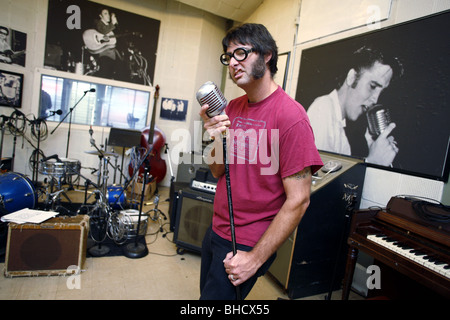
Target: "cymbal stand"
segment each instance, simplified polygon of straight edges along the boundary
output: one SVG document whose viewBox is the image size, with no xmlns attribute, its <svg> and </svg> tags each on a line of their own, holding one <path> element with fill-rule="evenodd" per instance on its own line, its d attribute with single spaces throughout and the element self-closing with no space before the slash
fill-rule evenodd
<svg viewBox="0 0 450 320">
<path fill-rule="evenodd" d="M 101 256 L 105 255 L 110 251 L 109 247 L 103 244 L 103 242 L 107 236 L 107 226 L 110 214 L 110 210 L 104 193 L 100 189 L 94 190 L 97 200 L 92 211 L 90 213 L 91 238 L 97 243 L 88 250 L 91 255 L 96 256 Z M 98 238 L 94 239 L 93 232 L 96 228 L 98 232 Z"/>
<path fill-rule="evenodd" d="M 94 183 L 80 174 L 86 181 L 85 186 L 85 202 L 82 206 L 87 207 L 87 191 L 89 184 L 93 185 L 96 189 L 92 191 L 96 199 L 92 209 L 87 213 L 90 217 L 90 235 L 96 244 L 88 250 L 91 255 L 97 257 L 106 255 L 111 249 L 103 243 L 107 236 L 108 222 L 111 214 L 109 205 L 106 197 L 108 173 L 107 165 L 104 165 L 102 176 L 103 176 L 103 181 L 101 186 Z M 96 239 L 93 234 L 94 230 L 98 231 Z M 100 157 L 100 166 L 102 160 L 105 161 L 105 157 Z M 80 209 L 77 211 L 81 211 L 81 207 Z M 100 182 L 100 175 L 99 180 Z"/>
<path fill-rule="evenodd" d="M 144 164 L 144 162 L 148 161 L 147 159 L 153 149 L 153 145 L 150 145 L 144 156 L 138 166 L 136 170 L 134 170 L 133 174 L 127 182 L 124 187 L 120 194 L 117 196 L 116 200 L 112 206 L 115 206 L 122 195 L 128 187 L 134 180 L 134 179 L 139 172 L 139 168 Z M 144 195 L 145 188 L 145 184 L 143 184 L 143 190 L 142 195 Z M 141 200 L 143 201 L 143 197 Z"/>
</svg>

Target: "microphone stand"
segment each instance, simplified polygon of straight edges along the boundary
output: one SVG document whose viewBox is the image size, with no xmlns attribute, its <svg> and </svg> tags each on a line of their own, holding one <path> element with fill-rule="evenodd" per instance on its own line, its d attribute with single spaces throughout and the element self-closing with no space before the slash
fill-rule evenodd
<svg viewBox="0 0 450 320">
<path fill-rule="evenodd" d="M 72 113 L 75 108 L 81 101 L 86 95 L 88 92 L 92 92 L 89 90 L 86 91 L 85 90 L 83 96 L 79 99 L 73 107 L 69 109 L 69 111 L 64 117 L 52 131 L 50 134 L 53 134 L 56 130 L 64 121 L 67 117 L 68 116 L 70 115 L 69 120 L 69 124 L 67 140 L 66 151 L 66 158 L 68 158 L 68 154 L 70 137 L 71 127 L 72 117 Z"/>
<path fill-rule="evenodd" d="M 33 168 L 33 180 L 32 180 L 35 184 L 36 185 L 38 184 L 39 172 L 39 160 L 40 152 L 41 132 L 41 124 L 44 123 L 45 125 L 45 119 L 48 117 L 41 117 L 30 121 L 29 119 L 29 122 L 31 126 L 36 126 L 37 134 L 37 145 L 36 152 L 34 155 L 34 160 L 33 158 L 34 163 Z"/>
<path fill-rule="evenodd" d="M 123 248 L 124 255 L 129 258 L 135 259 L 145 257 L 148 253 L 148 249 L 145 243 L 139 242 L 139 237 L 141 221 L 142 211 L 144 202 L 146 183 L 147 185 L 147 177 L 150 171 L 150 167 L 148 163 L 145 163 L 145 170 L 144 174 L 140 205 L 135 241 L 128 244 Z M 144 162 L 148 162 L 147 157 L 144 157 Z M 136 172 L 140 171 L 138 169 Z M 145 233 L 144 236 L 145 238 Z"/>
<path fill-rule="evenodd" d="M 231 187 L 228 156 L 227 150 L 226 135 L 223 135 L 223 150 L 224 156 L 225 174 L 227 194 L 228 200 L 228 204 L 230 224 L 231 235 L 233 255 L 236 255 L 237 251 L 236 246 L 236 241 L 235 230 L 234 217 L 232 201 Z M 240 287 L 236 285 L 236 300 L 241 300 L 241 296 Z"/>
<path fill-rule="evenodd" d="M 9 117 L 2 115 L 0 116 L 1 118 L 2 119 L 0 125 L 1 129 L 0 146 L 0 168 L 2 168 L 2 158 L 3 160 L 2 154 L 4 137 L 7 123 L 8 120 L 9 122 Z"/>
</svg>

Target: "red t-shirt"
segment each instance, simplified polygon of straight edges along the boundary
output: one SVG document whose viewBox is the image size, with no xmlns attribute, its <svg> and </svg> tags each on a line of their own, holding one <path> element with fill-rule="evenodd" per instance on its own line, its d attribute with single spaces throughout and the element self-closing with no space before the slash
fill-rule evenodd
<svg viewBox="0 0 450 320">
<path fill-rule="evenodd" d="M 252 246 L 256 244 L 282 206 L 286 198 L 282 182 L 282 178 L 292 175 L 302 170 L 306 167 L 312 166 L 313 172 L 317 171 L 323 164 L 314 142 L 314 136 L 304 108 L 297 102 L 286 94 L 280 86 L 274 93 L 262 101 L 255 103 L 249 103 L 246 95 L 231 101 L 225 110 L 231 121 L 229 145 L 229 165 L 236 238 L 237 243 Z M 217 186 L 214 203 L 213 230 L 220 236 L 231 241 L 225 174 L 219 178 Z"/>
</svg>

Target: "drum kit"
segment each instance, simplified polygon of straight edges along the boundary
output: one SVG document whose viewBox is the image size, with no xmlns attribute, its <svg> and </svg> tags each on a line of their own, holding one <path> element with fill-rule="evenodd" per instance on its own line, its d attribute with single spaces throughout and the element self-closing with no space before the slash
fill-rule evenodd
<svg viewBox="0 0 450 320">
<path fill-rule="evenodd" d="M 158 201 L 154 201 L 155 209 L 142 213 L 143 199 L 134 199 L 140 192 L 144 193 L 145 183 L 142 191 L 134 190 L 140 174 L 134 175 L 128 179 L 125 177 L 125 186 L 114 184 L 108 185 L 109 166 L 114 169 L 114 183 L 117 169 L 123 175 L 121 168 L 117 164 L 118 154 L 101 150 L 95 145 L 95 141 L 91 137 L 91 144 L 97 150 L 84 152 L 99 157 L 98 169 L 88 168 L 98 173 L 98 181 L 94 182 L 83 175 L 81 162 L 77 159 L 61 158 L 56 154 L 46 158 L 42 152 L 38 152 L 42 159 L 33 162 L 33 177 L 36 169 L 42 175 L 49 177 L 42 183 L 30 180 L 26 175 L 11 171 L 0 174 L 0 206 L 2 214 L 11 213 L 26 208 L 57 212 L 66 215 L 88 214 L 90 218 L 90 234 L 96 245 L 91 248 L 89 252 L 94 256 L 101 256 L 109 252 L 109 248 L 101 243 L 108 237 L 120 246 L 131 239 L 136 239 L 141 236 L 145 236 L 149 219 L 159 223 L 162 229 L 161 215 L 167 219 L 161 211 L 157 209 Z M 67 193 L 72 190 L 76 192 L 84 192 L 84 203 L 74 204 Z M 84 189 L 80 191 L 79 178 L 84 178 Z M 116 165 L 111 164 L 110 157 L 116 157 Z M 144 157 L 134 172 L 138 173 L 140 165 L 144 162 Z M 74 189 L 74 179 L 78 181 L 78 188 Z M 146 182 L 149 176 L 144 176 Z M 66 201 L 61 201 L 63 196 Z M 127 190 L 131 192 L 127 195 Z"/>
</svg>

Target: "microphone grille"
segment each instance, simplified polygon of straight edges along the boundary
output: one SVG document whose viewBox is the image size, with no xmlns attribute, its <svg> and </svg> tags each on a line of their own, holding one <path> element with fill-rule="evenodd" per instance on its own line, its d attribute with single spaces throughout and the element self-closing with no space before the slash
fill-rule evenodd
<svg viewBox="0 0 450 320">
<path fill-rule="evenodd" d="M 389 109 L 385 108 L 380 104 L 379 104 L 372 107 L 368 110 L 366 114 L 368 122 L 368 126 L 369 132 L 375 140 L 383 131 L 384 131 L 391 121 L 390 113 Z"/>
<path fill-rule="evenodd" d="M 225 108 L 227 104 L 227 100 L 225 98 L 223 94 L 218 88 L 212 81 L 208 81 L 200 87 L 196 95 L 198 101 L 200 105 L 208 104 L 209 106 L 206 112 L 209 117 L 213 117 L 217 115 L 222 113 Z"/>
</svg>

